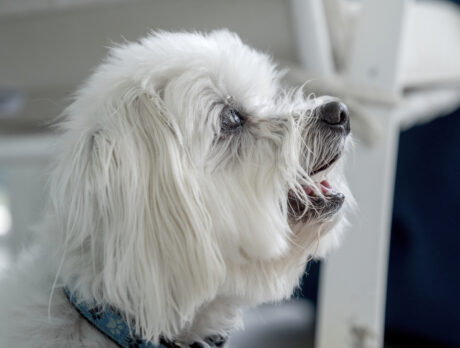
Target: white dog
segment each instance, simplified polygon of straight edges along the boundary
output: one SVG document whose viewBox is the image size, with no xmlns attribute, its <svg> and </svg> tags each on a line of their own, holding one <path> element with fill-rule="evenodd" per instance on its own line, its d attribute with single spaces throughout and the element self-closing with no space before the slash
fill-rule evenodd
<svg viewBox="0 0 460 348">
<path fill-rule="evenodd" d="M 283 91 L 280 86 L 280 75 L 269 57 L 244 45 L 236 35 L 226 31 L 217 31 L 206 35 L 195 33 L 156 33 L 138 42 L 115 47 L 107 59 L 78 91 L 74 102 L 67 108 L 62 125 L 61 152 L 50 180 L 51 198 L 40 245 L 23 256 L 18 264 L 1 283 L 0 326 L 0 348 L 148 347 L 222 347 L 230 330 L 239 325 L 241 308 L 290 297 L 310 257 L 322 254 L 337 242 L 343 225 L 343 203 L 348 192 L 337 165 L 346 149 L 350 130 L 347 108 L 337 100 L 330 98 L 305 98 L 302 89 Z"/>
</svg>

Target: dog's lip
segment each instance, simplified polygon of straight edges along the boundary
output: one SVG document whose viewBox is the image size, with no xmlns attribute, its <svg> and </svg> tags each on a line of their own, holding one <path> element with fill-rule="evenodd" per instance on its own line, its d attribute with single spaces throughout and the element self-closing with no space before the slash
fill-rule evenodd
<svg viewBox="0 0 460 348">
<path fill-rule="evenodd" d="M 337 154 L 331 161 L 324 165 L 318 168 L 314 168 L 310 173 L 310 177 L 311 177 L 317 174 L 326 170 L 332 166 L 340 157 L 340 154 Z"/>
<path fill-rule="evenodd" d="M 315 182 L 314 185 L 303 185 L 301 186 L 306 195 L 310 197 L 317 197 L 318 195 L 317 193 L 321 192 L 324 196 L 332 195 L 336 193 L 327 179 L 325 179 L 320 182 Z M 290 190 L 288 194 L 289 199 L 297 201 L 298 199 L 295 194 L 294 191 Z M 315 188 L 316 185 L 316 190 Z"/>
</svg>

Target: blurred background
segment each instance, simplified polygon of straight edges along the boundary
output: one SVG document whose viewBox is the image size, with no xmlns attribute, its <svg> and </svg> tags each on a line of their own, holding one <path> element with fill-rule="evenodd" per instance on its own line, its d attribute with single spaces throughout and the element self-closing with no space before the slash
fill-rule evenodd
<svg viewBox="0 0 460 348">
<path fill-rule="evenodd" d="M 352 129 L 356 143 L 347 174 L 359 207 L 350 220 L 350 227 L 341 248 L 325 262 L 313 262 L 308 265 L 302 284 L 291 301 L 275 305 L 267 305 L 246 313 L 246 331 L 233 333 L 229 347 L 314 347 L 318 348 L 371 347 L 460 347 L 460 184 L 460 40 L 460 6 L 458 1 L 369 0 L 4 0 L 0 2 L 0 275 L 33 240 L 33 226 L 38 221 L 47 198 L 46 187 L 48 164 L 58 150 L 53 144 L 55 137 L 50 125 L 67 104 L 70 95 L 106 54 L 111 44 L 140 38 L 153 29 L 172 30 L 211 30 L 225 27 L 238 33 L 245 42 L 272 55 L 282 68 L 290 68 L 284 82 L 288 86 L 310 81 L 306 92 L 340 96 L 351 109 Z"/>
</svg>

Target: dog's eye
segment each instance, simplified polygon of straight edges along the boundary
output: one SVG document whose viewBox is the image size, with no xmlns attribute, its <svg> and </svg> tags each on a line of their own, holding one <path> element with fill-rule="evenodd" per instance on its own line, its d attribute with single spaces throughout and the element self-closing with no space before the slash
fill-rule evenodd
<svg viewBox="0 0 460 348">
<path fill-rule="evenodd" d="M 221 131 L 227 132 L 230 131 L 234 131 L 242 127 L 244 123 L 244 119 L 240 113 L 236 110 L 235 109 L 230 107 L 226 107 L 222 112 L 221 117 Z"/>
</svg>

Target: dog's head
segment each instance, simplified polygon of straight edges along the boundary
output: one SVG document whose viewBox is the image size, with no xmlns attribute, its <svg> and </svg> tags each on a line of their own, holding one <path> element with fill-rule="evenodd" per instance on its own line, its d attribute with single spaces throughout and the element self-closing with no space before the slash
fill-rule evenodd
<svg viewBox="0 0 460 348">
<path fill-rule="evenodd" d="M 346 188 L 337 167 L 346 147 L 349 125 L 347 108 L 337 100 L 329 98 L 306 98 L 301 90 L 283 90 L 280 86 L 280 76 L 269 57 L 244 45 L 237 36 L 226 31 L 218 31 L 207 35 L 184 33 L 157 33 L 139 42 L 117 47 L 79 91 L 73 104 L 67 109 L 61 155 L 52 180 L 52 193 L 60 244 L 66 252 L 62 276 L 65 282 L 78 289 L 83 296 L 109 302 L 125 310 L 146 335 L 172 334 L 191 318 L 197 307 L 216 296 L 229 268 L 235 263 L 271 261 L 287 254 L 296 235 L 310 234 L 305 249 L 318 250 L 317 240 L 335 239 L 336 232 L 330 231 L 340 217 Z M 159 320 L 151 320 L 152 311 Z"/>
</svg>

